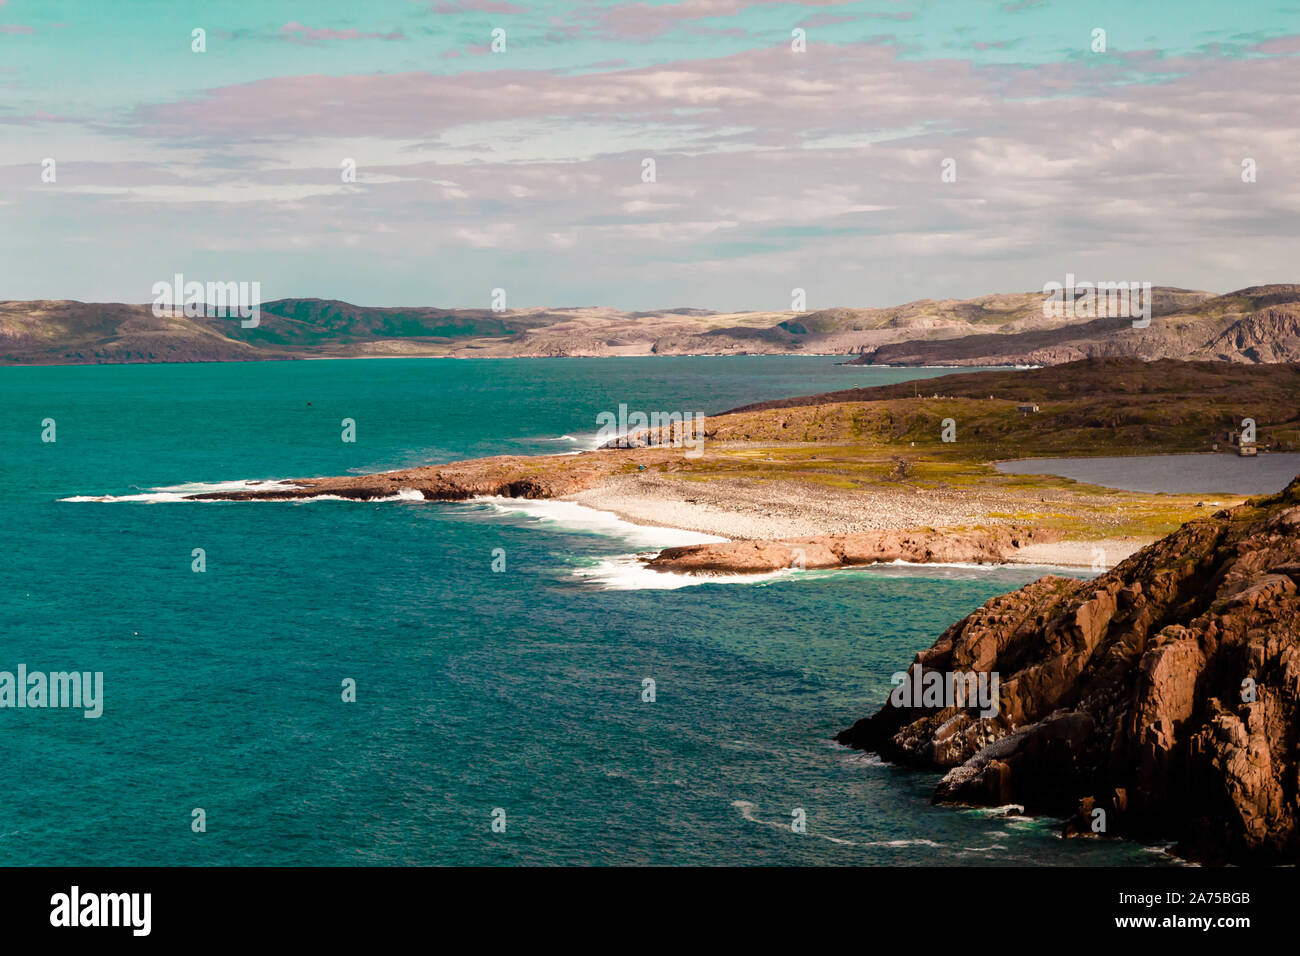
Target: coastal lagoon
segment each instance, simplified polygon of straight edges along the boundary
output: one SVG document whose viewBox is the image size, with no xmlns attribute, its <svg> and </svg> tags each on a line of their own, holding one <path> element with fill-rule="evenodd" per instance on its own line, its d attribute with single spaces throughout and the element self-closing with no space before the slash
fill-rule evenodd
<svg viewBox="0 0 1300 956">
<path fill-rule="evenodd" d="M 902 770 L 832 744 L 833 734 L 882 705 L 896 673 L 948 625 L 992 597 L 1036 578 L 1037 569 L 881 568 L 662 589 L 610 585 L 599 569 L 647 547 L 678 542 L 671 530 L 637 529 L 572 508 L 509 509 L 490 502 L 177 502 L 178 489 L 226 482 L 379 471 L 481 455 L 553 452 L 588 447 L 599 412 L 619 407 L 715 412 L 744 402 L 943 374 L 948 371 L 844 367 L 816 357 L 337 361 L 0 369 L 0 491 L 8 545 L 0 562 L 0 670 L 103 672 L 102 716 L 87 720 L 79 709 L 0 710 L 5 799 L 0 802 L 0 864 L 92 865 L 693 864 L 1161 864 L 1167 857 L 1135 844 L 1060 839 L 1051 822 L 930 806 L 936 775 Z M 340 441 L 341 419 L 354 419 L 356 443 Z M 43 420 L 57 422 L 57 442 L 41 442 Z M 793 811 L 806 812 L 807 833 L 792 832 Z M 207 832 L 192 832 L 194 809 L 204 809 Z M 110 503 L 64 500 L 103 495 L 134 498 Z M 342 701 L 342 681 L 356 681 L 356 702 Z M 506 832 L 493 832 L 494 810 L 504 811 Z M 194 549 L 203 549 L 206 571 L 194 572 Z"/>
<path fill-rule="evenodd" d="M 1000 462 L 995 467 L 1007 474 L 1054 475 L 1113 489 L 1149 493 L 1246 495 L 1275 493 L 1283 489 L 1300 471 L 1300 454 L 1286 453 L 1263 454 L 1242 458 L 1233 453 L 1080 458 L 1042 458 Z"/>
</svg>

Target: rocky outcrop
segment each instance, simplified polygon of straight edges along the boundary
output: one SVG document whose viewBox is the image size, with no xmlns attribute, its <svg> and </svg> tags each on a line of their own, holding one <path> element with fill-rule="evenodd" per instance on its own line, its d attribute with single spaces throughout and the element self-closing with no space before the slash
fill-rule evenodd
<svg viewBox="0 0 1300 956">
<path fill-rule="evenodd" d="M 1207 356 L 1219 360 L 1265 363 L 1295 361 L 1300 352 L 1300 306 L 1289 304 L 1260 310 L 1234 323 L 1204 348 Z"/>
<path fill-rule="evenodd" d="M 918 654 L 909 671 L 998 674 L 1001 687 L 997 714 L 957 706 L 888 705 L 837 736 L 839 741 L 903 764 L 947 771 L 935 793 L 935 802 L 986 805 L 1022 804 L 1027 812 L 1067 817 L 1066 832 L 1177 841 L 1180 854 L 1207 862 L 1300 862 L 1300 477 L 1284 491 L 1190 523 L 1091 582 L 1049 576 L 993 600 L 943 633 L 933 647 Z"/>
<path fill-rule="evenodd" d="M 1010 553 L 1025 544 L 1056 540 L 1060 535 L 1047 530 L 1009 527 L 970 531 L 946 529 L 892 530 L 780 540 L 743 540 L 668 548 L 644 562 L 653 570 L 701 574 L 763 573 L 787 568 L 824 569 L 900 561 L 914 563 L 1002 563 Z"/>
<path fill-rule="evenodd" d="M 462 501 L 477 497 L 554 498 L 591 488 L 627 464 L 626 457 L 588 454 L 575 456 L 501 456 L 367 475 L 296 479 L 275 483 L 267 489 L 251 488 L 189 495 L 192 500 L 293 500 L 329 496 L 363 500 L 392 498 L 406 492 L 419 492 L 425 500 Z"/>
</svg>

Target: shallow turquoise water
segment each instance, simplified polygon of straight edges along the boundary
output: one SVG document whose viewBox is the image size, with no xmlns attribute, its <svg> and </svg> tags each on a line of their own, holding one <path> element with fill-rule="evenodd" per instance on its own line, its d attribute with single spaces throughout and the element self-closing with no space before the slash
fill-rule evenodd
<svg viewBox="0 0 1300 956">
<path fill-rule="evenodd" d="M 103 671 L 104 716 L 89 721 L 73 710 L 0 709 L 0 761 L 7 785 L 0 806 L 0 864 L 447 864 L 550 863 L 863 864 L 1160 862 L 1137 846 L 1059 840 L 1048 824 L 929 806 L 934 777 L 880 765 L 831 744 L 832 734 L 883 702 L 891 675 L 957 617 L 1036 572 L 904 569 L 809 575 L 757 584 L 710 584 L 673 590 L 603 590 L 574 573 L 635 550 L 628 541 L 467 503 L 75 503 L 58 500 L 197 482 L 359 472 L 493 453 L 553 452 L 594 431 L 596 412 L 617 407 L 710 412 L 761 399 L 940 374 L 935 371 L 835 367 L 830 359 L 733 357 L 538 361 L 400 360 L 0 369 L 0 511 L 7 531 L 0 569 L 0 669 Z M 357 443 L 339 441 L 341 418 L 357 420 Z M 42 419 L 56 419 L 57 443 L 40 442 Z M 191 572 L 192 548 L 206 549 L 207 573 Z M 357 681 L 357 703 L 340 701 L 342 679 Z M 208 832 L 191 832 L 193 808 L 206 810 Z M 807 833 L 790 831 L 793 809 L 806 811 Z M 490 571 L 494 548 L 505 549 L 506 572 Z M 493 809 L 505 810 L 506 832 L 491 832 Z M 656 681 L 656 702 L 641 701 L 645 677 Z"/>
</svg>

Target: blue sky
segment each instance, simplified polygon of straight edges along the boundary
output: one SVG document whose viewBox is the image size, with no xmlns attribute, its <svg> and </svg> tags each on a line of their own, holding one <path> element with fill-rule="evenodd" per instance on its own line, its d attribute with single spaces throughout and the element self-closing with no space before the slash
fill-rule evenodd
<svg viewBox="0 0 1300 956">
<path fill-rule="evenodd" d="M 261 281 L 264 298 L 311 295 L 379 305 L 487 306 L 492 288 L 506 288 L 510 307 L 604 305 L 625 308 L 788 309 L 792 287 L 806 288 L 810 309 L 1036 289 L 1066 274 L 1220 290 L 1297 278 L 1292 263 L 1300 201 L 1300 94 L 1296 90 L 1300 3 L 855 2 L 518 3 L 506 0 L 232 2 L 9 0 L 0 4 L 0 296 L 146 302 L 153 283 L 182 271 L 188 278 Z M 191 52 L 193 29 L 206 30 L 207 52 Z M 494 28 L 506 30 L 506 52 L 489 50 Z M 793 29 L 806 30 L 807 51 L 791 51 Z M 41 181 L 43 159 L 55 159 L 56 181 Z M 1244 159 L 1256 161 L 1256 182 L 1241 181 Z M 656 182 L 642 182 L 644 159 L 655 159 Z M 1106 51 L 1092 50 L 1094 28 L 1106 30 Z M 357 162 L 356 182 L 341 181 L 347 159 Z M 944 160 L 954 160 L 956 181 L 940 178 Z"/>
</svg>

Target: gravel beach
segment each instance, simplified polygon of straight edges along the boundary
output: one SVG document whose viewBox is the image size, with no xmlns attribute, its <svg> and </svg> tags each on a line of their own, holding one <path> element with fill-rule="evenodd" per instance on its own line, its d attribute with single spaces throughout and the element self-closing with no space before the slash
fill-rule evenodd
<svg viewBox="0 0 1300 956">
<path fill-rule="evenodd" d="M 690 481 L 649 473 L 614 476 L 596 487 L 565 496 L 566 500 L 613 513 L 633 523 L 690 530 L 734 539 L 783 539 L 897 529 L 990 527 L 1013 524 L 1009 516 L 1023 506 L 1023 495 L 995 491 L 919 489 L 911 486 L 846 490 L 794 482 L 746 480 Z M 1009 558 L 1013 563 L 1089 568 L 1099 563 L 1094 549 L 1100 548 L 1100 567 L 1111 567 L 1156 538 L 1102 537 L 1093 540 L 1027 544 Z M 1099 503 L 1072 493 L 1067 500 L 1074 505 Z"/>
</svg>

